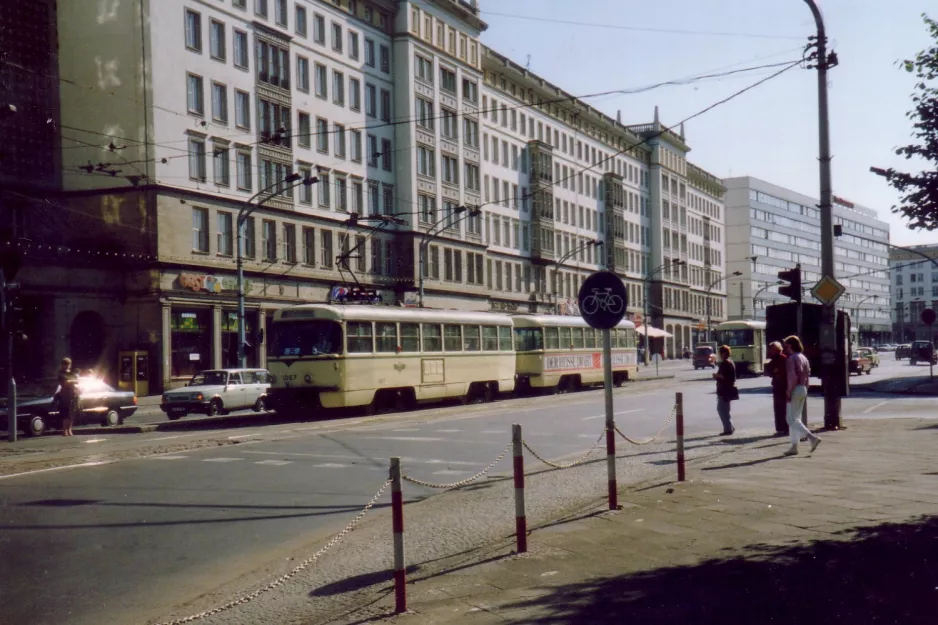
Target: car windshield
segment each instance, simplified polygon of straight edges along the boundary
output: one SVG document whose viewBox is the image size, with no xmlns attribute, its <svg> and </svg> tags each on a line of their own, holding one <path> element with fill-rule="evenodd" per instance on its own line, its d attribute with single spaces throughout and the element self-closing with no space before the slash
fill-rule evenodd
<svg viewBox="0 0 938 625">
<path fill-rule="evenodd" d="M 712 349 L 708 347 L 698 347 L 695 351 L 696 355 L 703 356 L 704 356 L 708 355 L 712 353 Z"/>
<path fill-rule="evenodd" d="M 224 371 L 202 371 L 193 376 L 188 386 L 217 385 L 225 385 L 228 377 L 228 372 Z"/>
</svg>

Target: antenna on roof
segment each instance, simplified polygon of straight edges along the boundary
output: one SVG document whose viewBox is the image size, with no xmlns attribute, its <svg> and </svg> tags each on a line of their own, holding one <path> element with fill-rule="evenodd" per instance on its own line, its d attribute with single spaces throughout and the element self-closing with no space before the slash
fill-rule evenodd
<svg viewBox="0 0 938 625">
<path fill-rule="evenodd" d="M 530 66 L 531 56 L 529 53 L 526 58 L 526 64 L 525 68 L 526 70 L 530 70 Z"/>
</svg>

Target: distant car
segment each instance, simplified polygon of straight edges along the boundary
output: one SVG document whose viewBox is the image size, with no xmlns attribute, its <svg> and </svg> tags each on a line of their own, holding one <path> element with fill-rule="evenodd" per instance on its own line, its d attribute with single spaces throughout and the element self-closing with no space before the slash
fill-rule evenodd
<svg viewBox="0 0 938 625">
<path fill-rule="evenodd" d="M 895 354 L 896 360 L 900 360 L 911 356 L 911 344 L 901 344 L 896 347 Z"/>
<path fill-rule="evenodd" d="M 708 367 L 712 368 L 716 368 L 716 357 L 715 350 L 709 346 L 698 346 L 695 350 L 693 356 L 693 363 L 695 370 Z"/>
<path fill-rule="evenodd" d="M 880 357 L 878 353 L 872 348 L 867 347 L 863 347 L 858 349 L 859 352 L 867 357 L 871 361 L 871 365 L 874 369 L 880 365 Z"/>
<path fill-rule="evenodd" d="M 910 364 L 915 365 L 919 362 L 924 362 L 933 364 L 938 364 L 938 353 L 934 348 L 933 344 L 929 341 L 915 341 L 911 344 L 910 355 Z"/>
<path fill-rule="evenodd" d="M 853 350 L 849 364 L 849 373 L 855 373 L 860 376 L 864 373 L 871 374 L 872 368 L 872 363 L 868 357 L 858 350 Z"/>
<path fill-rule="evenodd" d="M 90 377 L 81 377 L 78 382 L 80 413 L 73 421 L 74 426 L 97 424 L 104 426 L 114 426 L 121 425 L 125 419 L 137 410 L 137 398 L 134 392 L 116 390 L 98 378 Z M 39 436 L 50 429 L 61 429 L 62 422 L 60 389 L 56 379 L 41 379 L 23 385 L 18 392 L 17 403 L 17 426 L 29 436 Z M 5 406 L 0 413 L 0 421 L 6 420 L 7 410 Z"/>
<path fill-rule="evenodd" d="M 186 387 L 165 392 L 162 396 L 161 409 L 173 421 L 192 413 L 198 413 L 210 416 L 225 414 L 234 410 L 251 409 L 257 412 L 265 412 L 269 385 L 269 372 L 263 369 L 219 369 L 202 371 L 194 375 Z"/>
</svg>

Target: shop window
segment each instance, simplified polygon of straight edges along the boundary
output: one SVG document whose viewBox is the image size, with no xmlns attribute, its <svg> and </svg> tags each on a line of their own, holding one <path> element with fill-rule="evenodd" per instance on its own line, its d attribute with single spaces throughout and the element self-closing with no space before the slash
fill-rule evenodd
<svg viewBox="0 0 938 625">
<path fill-rule="evenodd" d="M 222 367 L 227 368 L 236 368 L 241 366 L 238 358 L 238 317 L 236 311 L 223 311 L 222 316 L 221 341 L 222 355 Z M 247 345 L 245 351 L 248 367 L 259 367 L 257 338 L 255 334 L 257 326 L 257 312 L 245 312 L 245 329 Z"/>
<path fill-rule="evenodd" d="M 188 309 L 174 308 L 171 312 L 171 376 L 175 378 L 182 377 L 190 377 L 199 371 L 212 367 L 212 354 L 211 350 L 212 336 L 211 318 L 212 314 L 211 309 Z"/>
</svg>

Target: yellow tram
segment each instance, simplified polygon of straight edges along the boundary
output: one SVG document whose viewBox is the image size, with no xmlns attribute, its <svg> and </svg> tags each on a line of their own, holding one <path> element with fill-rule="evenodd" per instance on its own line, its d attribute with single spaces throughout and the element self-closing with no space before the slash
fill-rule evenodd
<svg viewBox="0 0 938 625">
<path fill-rule="evenodd" d="M 764 365 L 767 358 L 767 349 L 765 331 L 766 323 L 762 321 L 750 320 L 730 320 L 718 324 L 714 331 L 714 339 L 718 346 L 726 345 L 730 347 L 738 375 L 748 374 L 761 375 L 764 370 Z"/>
</svg>

